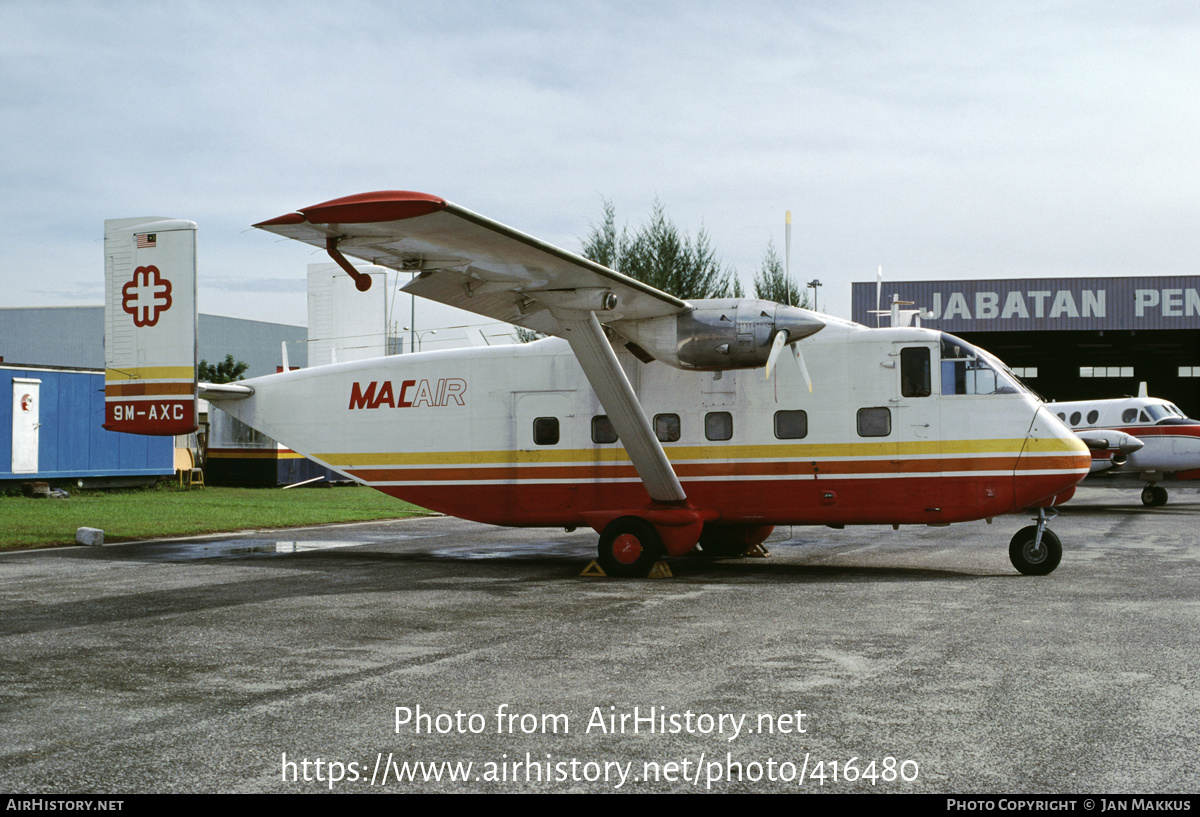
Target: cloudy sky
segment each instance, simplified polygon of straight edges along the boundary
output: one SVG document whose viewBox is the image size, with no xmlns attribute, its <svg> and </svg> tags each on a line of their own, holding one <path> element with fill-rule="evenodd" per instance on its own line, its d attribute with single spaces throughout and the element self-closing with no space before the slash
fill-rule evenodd
<svg viewBox="0 0 1200 817">
<path fill-rule="evenodd" d="M 148 215 L 188 218 L 200 224 L 200 311 L 293 323 L 305 323 L 305 266 L 327 258 L 248 226 L 319 201 L 372 190 L 405 189 L 432 193 L 573 251 L 611 199 L 620 223 L 640 224 L 657 197 L 681 229 L 706 228 L 719 255 L 749 285 L 769 240 L 782 250 L 785 210 L 794 212 L 792 270 L 802 280 L 821 279 L 821 308 L 848 317 L 851 281 L 872 281 L 880 264 L 887 279 L 1199 274 L 1200 260 L 1200 5 L 1194 2 L 651 2 L 194 2 L 0 2 L 0 307 L 101 303 L 104 219 Z"/>
</svg>

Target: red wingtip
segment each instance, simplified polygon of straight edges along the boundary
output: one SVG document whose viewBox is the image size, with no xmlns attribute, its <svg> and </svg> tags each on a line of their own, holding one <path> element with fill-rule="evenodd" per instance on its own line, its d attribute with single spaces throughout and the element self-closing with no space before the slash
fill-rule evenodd
<svg viewBox="0 0 1200 817">
<path fill-rule="evenodd" d="M 377 191 L 332 200 L 303 208 L 298 211 L 252 225 L 260 227 L 297 224 L 306 222 L 314 224 L 347 223 L 374 223 L 401 220 L 425 215 L 445 208 L 448 204 L 444 199 L 419 192 L 407 191 Z"/>
<path fill-rule="evenodd" d="M 300 213 L 311 223 L 318 224 L 341 223 L 371 223 L 393 221 L 417 217 L 443 209 L 448 205 L 444 199 L 426 194 L 412 191 L 376 191 L 337 199 L 300 209 Z"/>
<path fill-rule="evenodd" d="M 278 225 L 284 225 L 302 223 L 307 219 L 299 212 L 292 212 L 276 218 L 257 223 L 251 226 L 258 227 L 262 227 Z"/>
</svg>

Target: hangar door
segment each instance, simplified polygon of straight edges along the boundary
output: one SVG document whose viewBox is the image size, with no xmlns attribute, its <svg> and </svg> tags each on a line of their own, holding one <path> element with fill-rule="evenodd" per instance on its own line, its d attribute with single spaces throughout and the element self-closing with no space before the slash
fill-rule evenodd
<svg viewBox="0 0 1200 817">
<path fill-rule="evenodd" d="M 34 473 L 38 472 L 39 418 L 39 393 L 41 380 L 36 379 L 12 378 L 12 473 Z"/>
</svg>

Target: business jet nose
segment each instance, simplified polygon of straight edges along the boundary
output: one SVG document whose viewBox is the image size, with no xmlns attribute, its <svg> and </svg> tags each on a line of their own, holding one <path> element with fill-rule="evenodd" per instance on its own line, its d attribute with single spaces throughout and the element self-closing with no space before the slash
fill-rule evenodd
<svg viewBox="0 0 1200 817">
<path fill-rule="evenodd" d="M 1085 443 L 1043 405 L 1036 411 L 1014 470 L 1014 510 L 1058 504 L 1069 498 L 1075 487 L 1090 472 L 1091 454 Z"/>
</svg>

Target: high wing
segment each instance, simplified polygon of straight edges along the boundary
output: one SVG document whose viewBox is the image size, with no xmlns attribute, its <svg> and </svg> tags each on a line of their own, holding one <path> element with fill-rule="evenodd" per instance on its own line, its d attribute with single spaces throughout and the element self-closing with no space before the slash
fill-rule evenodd
<svg viewBox="0 0 1200 817">
<path fill-rule="evenodd" d="M 365 290 L 371 284 L 345 260 L 344 253 L 385 267 L 418 273 L 402 290 L 495 319 L 567 339 L 653 501 L 683 504 L 686 496 L 600 324 L 651 319 L 692 311 L 692 304 L 434 196 L 410 191 L 380 191 L 333 200 L 260 223 L 256 227 L 323 248 Z"/>
<path fill-rule="evenodd" d="M 349 267 L 342 254 L 401 271 L 419 273 L 402 290 L 501 321 L 553 335 L 565 334 L 548 311 L 550 299 L 603 308 L 607 292 L 609 309 L 596 308 L 603 323 L 671 315 L 690 310 L 691 304 L 612 270 L 434 196 L 410 191 L 381 191 L 331 200 L 253 226 L 325 249 L 344 268 Z"/>
</svg>

